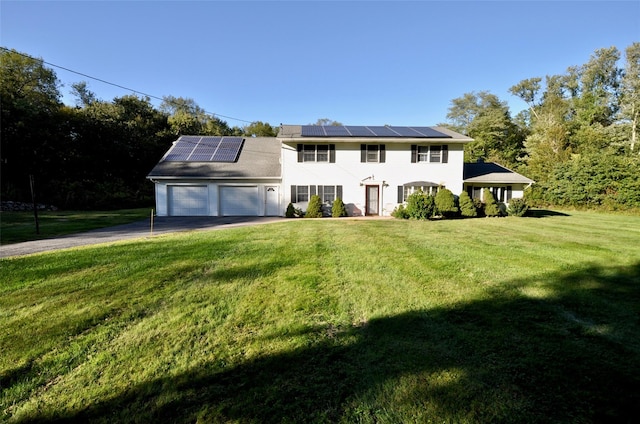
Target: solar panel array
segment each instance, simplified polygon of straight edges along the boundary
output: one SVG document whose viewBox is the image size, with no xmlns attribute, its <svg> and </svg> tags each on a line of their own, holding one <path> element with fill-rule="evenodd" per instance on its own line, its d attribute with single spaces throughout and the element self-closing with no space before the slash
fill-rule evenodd
<svg viewBox="0 0 640 424">
<path fill-rule="evenodd" d="M 235 162 L 243 145 L 244 139 L 240 137 L 181 136 L 174 144 L 165 157 L 163 161 L 214 162 Z"/>
<path fill-rule="evenodd" d="M 413 138 L 451 138 L 451 136 L 429 127 L 386 126 L 329 126 L 307 125 L 301 128 L 303 137 L 390 137 Z"/>
</svg>

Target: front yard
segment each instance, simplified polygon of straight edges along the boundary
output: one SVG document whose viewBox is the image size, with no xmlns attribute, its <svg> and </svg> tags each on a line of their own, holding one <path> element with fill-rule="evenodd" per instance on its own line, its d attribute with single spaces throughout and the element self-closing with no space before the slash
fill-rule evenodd
<svg viewBox="0 0 640 424">
<path fill-rule="evenodd" d="M 535 217 L 429 221 L 331 219 L 290 221 L 254 227 L 174 235 L 0 260 L 0 420 L 12 422 L 42 421 L 137 422 L 163 421 L 193 422 L 630 422 L 640 414 L 640 218 L 582 212 Z"/>
</svg>

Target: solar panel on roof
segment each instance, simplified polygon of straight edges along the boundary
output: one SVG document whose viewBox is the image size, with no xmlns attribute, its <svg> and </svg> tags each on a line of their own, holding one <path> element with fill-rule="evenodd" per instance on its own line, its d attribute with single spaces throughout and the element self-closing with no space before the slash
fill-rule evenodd
<svg viewBox="0 0 640 424">
<path fill-rule="evenodd" d="M 430 127 L 387 126 L 330 126 L 308 125 L 301 127 L 301 135 L 304 137 L 385 137 L 394 138 L 398 137 L 405 138 L 451 138 L 451 136 L 438 131 Z"/>
<path fill-rule="evenodd" d="M 337 136 L 346 137 L 350 136 L 349 132 L 347 130 L 344 126 L 324 126 L 324 129 L 327 136 Z"/>
<path fill-rule="evenodd" d="M 211 161 L 214 154 L 217 146 L 205 145 L 198 145 L 191 154 L 188 158 L 189 161 Z"/>
<path fill-rule="evenodd" d="M 242 146 L 243 138 L 239 137 L 218 137 L 208 136 L 204 137 L 192 136 L 181 136 L 174 144 L 165 157 L 165 161 L 213 162 L 235 162 Z"/>
<path fill-rule="evenodd" d="M 194 149 L 196 145 L 195 143 L 186 142 L 180 137 L 174 144 L 168 153 L 165 158 L 166 161 L 182 161 L 187 159 Z"/>
<path fill-rule="evenodd" d="M 244 140 L 239 137 L 224 137 L 221 141 L 211 160 L 211 161 L 216 162 L 234 162 L 236 161 Z"/>
<path fill-rule="evenodd" d="M 187 159 L 189 161 L 199 161 L 206 162 L 211 160 L 222 138 L 223 137 L 201 137 L 198 141 L 195 148 L 191 154 Z"/>
<path fill-rule="evenodd" d="M 434 129 L 430 127 L 413 127 L 413 129 L 428 138 L 451 138 L 451 136 L 445 134 Z"/>
<path fill-rule="evenodd" d="M 397 137 L 400 135 L 390 129 L 390 127 L 382 126 L 370 126 L 368 127 L 376 136 L 381 137 Z"/>
<path fill-rule="evenodd" d="M 424 136 L 417 132 L 413 129 L 409 127 L 399 126 L 394 126 L 390 127 L 390 129 L 398 133 L 400 136 L 405 137 L 422 137 Z"/>
<path fill-rule="evenodd" d="M 351 135 L 351 136 L 356 137 L 373 137 L 375 134 L 369 130 L 366 126 L 346 126 L 346 128 Z"/>
<path fill-rule="evenodd" d="M 304 136 L 317 136 L 324 137 L 327 135 L 324 131 L 322 126 L 314 125 L 306 125 L 301 127 L 301 135 Z"/>
</svg>

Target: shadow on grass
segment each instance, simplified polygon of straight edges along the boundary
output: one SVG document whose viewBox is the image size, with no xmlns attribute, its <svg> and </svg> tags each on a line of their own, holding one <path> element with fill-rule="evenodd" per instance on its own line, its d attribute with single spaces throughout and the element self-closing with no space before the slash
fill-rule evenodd
<svg viewBox="0 0 640 424">
<path fill-rule="evenodd" d="M 34 421 L 83 422 L 192 422 L 199 420 L 206 422 L 401 422 L 412 417 L 420 422 L 429 418 L 457 422 L 633 422 L 640 414 L 640 330 L 638 308 L 640 301 L 640 264 L 631 267 L 617 268 L 588 267 L 560 275 L 544 275 L 532 280 L 505 282 L 491 298 L 447 308 L 421 310 L 371 320 L 361 325 L 348 328 L 317 327 L 304 331 L 317 335 L 315 344 L 278 355 L 261 357 L 229 369 L 219 369 L 213 363 L 180 375 L 149 381 L 103 402 L 73 412 L 57 411 L 62 415 L 38 417 Z"/>
<path fill-rule="evenodd" d="M 561 212 L 543 209 L 530 209 L 525 216 L 525 217 L 536 218 L 542 218 L 556 216 L 571 216 L 567 214 L 562 212 Z"/>
</svg>

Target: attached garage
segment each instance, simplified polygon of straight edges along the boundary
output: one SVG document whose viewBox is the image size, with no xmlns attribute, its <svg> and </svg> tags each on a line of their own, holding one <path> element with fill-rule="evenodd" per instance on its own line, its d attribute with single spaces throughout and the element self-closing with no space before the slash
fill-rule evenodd
<svg viewBox="0 0 640 424">
<path fill-rule="evenodd" d="M 208 187 L 205 185 L 171 185 L 167 187 L 168 191 L 168 214 L 171 216 L 204 216 L 208 215 Z"/>
<path fill-rule="evenodd" d="M 220 200 L 220 215 L 225 216 L 255 216 L 260 214 L 259 201 L 259 192 L 257 186 L 220 186 L 219 198 Z"/>
<path fill-rule="evenodd" d="M 283 214 L 285 209 L 281 203 L 280 193 L 281 175 L 281 143 L 277 138 L 267 137 L 250 137 L 246 138 L 209 136 L 180 136 L 146 177 L 155 184 L 156 208 L 156 216 L 278 216 Z"/>
</svg>

